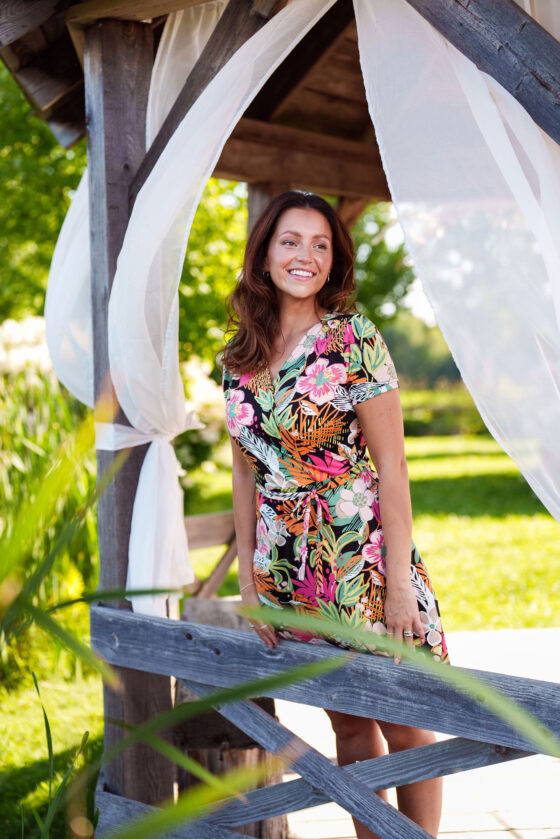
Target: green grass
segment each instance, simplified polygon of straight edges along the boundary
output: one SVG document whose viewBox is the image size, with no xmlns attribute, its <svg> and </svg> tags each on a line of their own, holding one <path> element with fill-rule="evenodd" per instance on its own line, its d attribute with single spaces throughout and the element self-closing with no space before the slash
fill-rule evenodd
<svg viewBox="0 0 560 839">
<path fill-rule="evenodd" d="M 48 776 L 49 772 L 44 724 L 41 706 L 34 688 L 29 686 L 2 696 L 2 713 L 0 719 L 0 741 L 2 745 L 2 756 L 0 760 L 0 836 L 4 839 L 21 839 L 20 803 L 25 807 L 25 839 L 38 836 L 39 831 L 32 815 L 33 807 L 41 814 L 45 810 L 48 799 Z M 77 750 L 84 731 L 90 731 L 90 740 L 86 749 L 86 759 L 91 760 L 102 751 L 102 700 L 101 681 L 96 675 L 68 683 L 60 677 L 40 683 L 41 694 L 50 723 L 53 739 L 55 778 L 53 789 L 57 787 Z M 66 838 L 65 813 L 62 809 L 51 833 L 51 839 Z"/>
</svg>

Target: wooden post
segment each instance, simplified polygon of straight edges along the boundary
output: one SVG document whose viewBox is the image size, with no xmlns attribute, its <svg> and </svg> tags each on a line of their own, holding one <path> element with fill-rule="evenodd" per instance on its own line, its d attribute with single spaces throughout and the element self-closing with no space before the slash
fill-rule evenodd
<svg viewBox="0 0 560 839">
<path fill-rule="evenodd" d="M 248 230 L 250 231 L 254 223 L 271 199 L 276 196 L 291 188 L 288 182 L 279 182 L 258 182 L 248 184 Z"/>
<path fill-rule="evenodd" d="M 108 301 L 118 256 L 129 219 L 128 192 L 130 181 L 145 153 L 145 120 L 148 89 L 153 59 L 152 29 L 142 23 L 104 20 L 92 25 L 86 32 L 84 61 L 90 209 L 93 329 L 96 418 L 107 420 L 109 411 L 117 422 L 129 423 L 118 407 L 109 372 L 107 327 Z M 147 447 L 136 447 L 129 452 L 124 464 L 101 497 L 98 508 L 98 524 L 101 588 L 124 587 L 126 581 L 131 514 L 140 470 Z M 119 693 L 104 688 L 105 748 L 109 747 L 123 736 L 122 728 L 108 723 L 113 718 L 135 725 L 171 706 L 170 680 L 166 677 L 149 675 L 132 670 L 118 669 L 122 687 Z M 130 749 L 106 768 L 105 782 L 109 791 L 148 803 L 155 803 L 172 796 L 175 766 L 147 747 L 141 744 Z M 112 465 L 116 453 L 99 451 L 97 460 L 100 477 Z M 131 608 L 123 601 L 120 608 Z"/>
</svg>

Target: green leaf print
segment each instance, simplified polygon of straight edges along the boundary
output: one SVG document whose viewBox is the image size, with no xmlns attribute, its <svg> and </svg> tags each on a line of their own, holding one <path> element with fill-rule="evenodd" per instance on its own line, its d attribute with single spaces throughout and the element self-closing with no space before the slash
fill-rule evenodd
<svg viewBox="0 0 560 839">
<path fill-rule="evenodd" d="M 386 353 L 384 349 L 381 348 L 379 343 L 376 343 L 375 348 L 369 344 L 365 344 L 363 348 L 363 357 L 365 366 L 369 373 L 373 373 L 383 364 Z"/>
<path fill-rule="evenodd" d="M 358 578 L 350 582 L 344 580 L 338 584 L 336 592 L 336 598 L 339 605 L 349 607 L 355 606 L 364 594 L 367 588 L 367 584 L 362 583 L 360 579 Z"/>
<path fill-rule="evenodd" d="M 280 438 L 280 436 L 276 416 L 273 411 L 269 414 L 263 414 L 261 422 L 261 426 L 265 433 L 272 437 Z"/>
<path fill-rule="evenodd" d="M 354 373 L 359 371 L 362 367 L 362 353 L 358 344 L 354 343 L 351 347 L 350 358 L 348 369 L 349 373 Z"/>
<path fill-rule="evenodd" d="M 354 322 L 355 324 L 354 328 L 355 334 L 363 338 L 370 338 L 374 337 L 376 333 L 376 329 L 374 324 L 368 319 L 362 316 L 363 317 L 356 318 Z"/>
<path fill-rule="evenodd" d="M 260 389 L 255 395 L 255 399 L 264 411 L 270 411 L 273 406 L 273 396 L 271 390 Z"/>
</svg>

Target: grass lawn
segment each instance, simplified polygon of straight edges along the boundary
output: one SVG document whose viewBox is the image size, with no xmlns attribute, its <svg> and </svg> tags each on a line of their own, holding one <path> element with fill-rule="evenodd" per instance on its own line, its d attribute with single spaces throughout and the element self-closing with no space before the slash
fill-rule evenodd
<svg viewBox="0 0 560 839">
<path fill-rule="evenodd" d="M 545 511 L 513 464 L 492 439 L 482 436 L 408 438 L 407 449 L 413 499 L 415 540 L 430 568 L 447 630 L 552 626 L 560 623 L 560 531 L 557 523 Z M 29 814 L 29 806 L 41 807 L 47 799 L 47 754 L 41 709 L 34 690 L 27 688 L 2 698 L 0 733 L 3 754 L 0 769 L 0 834 L 3 839 L 20 839 L 19 801 L 23 801 L 28 813 L 25 839 L 38 835 Z M 53 730 L 56 770 L 61 778 L 86 729 L 91 732 L 93 753 L 101 747 L 101 689 L 94 676 L 71 684 L 54 675 L 40 687 Z M 186 511 L 191 514 L 231 509 L 229 447 L 218 452 L 214 467 L 192 471 L 186 497 Z M 209 572 L 224 548 L 192 552 L 196 572 L 202 577 Z M 221 594 L 237 593 L 236 572 L 233 568 L 222 586 Z M 60 824 L 52 834 L 52 839 L 66 836 Z"/>
</svg>

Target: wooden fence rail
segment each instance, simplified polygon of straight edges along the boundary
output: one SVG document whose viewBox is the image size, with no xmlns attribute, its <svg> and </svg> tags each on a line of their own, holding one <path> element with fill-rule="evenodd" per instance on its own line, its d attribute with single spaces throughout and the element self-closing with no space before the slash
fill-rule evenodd
<svg viewBox="0 0 560 839">
<path fill-rule="evenodd" d="M 527 756 L 535 749 L 515 730 L 480 703 L 408 663 L 395 666 L 391 658 L 347 652 L 348 664 L 327 674 L 262 694 L 348 713 L 426 728 L 453 735 L 455 739 L 338 768 L 251 701 L 235 702 L 216 709 L 270 752 L 280 754 L 302 778 L 250 792 L 245 803 L 233 800 L 198 824 L 201 836 L 227 836 L 230 828 L 334 800 L 385 839 L 425 839 L 427 834 L 371 791 Z M 284 641 L 271 651 L 251 633 L 186 622 L 157 619 L 93 605 L 91 612 L 91 638 L 93 647 L 112 664 L 176 677 L 199 695 L 323 659 L 342 652 L 335 647 Z M 560 737 L 560 685 L 494 673 L 468 671 L 521 705 Z M 114 813 L 131 814 L 136 803 L 124 800 L 119 810 L 119 798 L 100 791 L 97 802 L 101 810 L 100 835 L 118 821 Z M 191 825 L 172 836 L 193 837 Z"/>
</svg>

